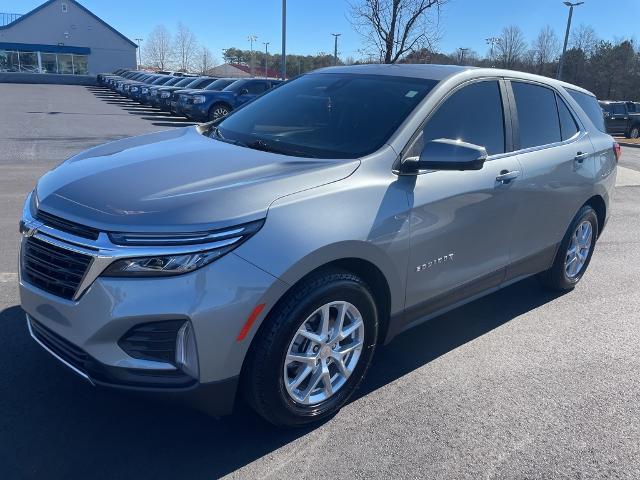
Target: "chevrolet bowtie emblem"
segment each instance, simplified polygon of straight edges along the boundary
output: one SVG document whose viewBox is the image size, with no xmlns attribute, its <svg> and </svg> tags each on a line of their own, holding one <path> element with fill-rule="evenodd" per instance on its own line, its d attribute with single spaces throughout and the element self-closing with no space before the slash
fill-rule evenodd
<svg viewBox="0 0 640 480">
<path fill-rule="evenodd" d="M 21 220 L 19 226 L 20 233 L 27 238 L 34 236 L 38 232 L 39 228 L 43 226 L 43 222 L 35 221 L 34 220 L 30 221 Z"/>
</svg>

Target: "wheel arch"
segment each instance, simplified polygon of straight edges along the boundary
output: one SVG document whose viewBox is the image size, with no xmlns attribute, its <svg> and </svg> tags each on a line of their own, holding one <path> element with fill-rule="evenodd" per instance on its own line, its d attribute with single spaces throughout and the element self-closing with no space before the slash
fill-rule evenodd
<svg viewBox="0 0 640 480">
<path fill-rule="evenodd" d="M 595 210 L 598 221 L 598 237 L 599 237 L 604 227 L 605 222 L 607 217 L 607 207 L 606 203 L 604 199 L 601 195 L 596 194 L 587 200 L 583 205 L 584 206 L 589 205 Z"/>
</svg>

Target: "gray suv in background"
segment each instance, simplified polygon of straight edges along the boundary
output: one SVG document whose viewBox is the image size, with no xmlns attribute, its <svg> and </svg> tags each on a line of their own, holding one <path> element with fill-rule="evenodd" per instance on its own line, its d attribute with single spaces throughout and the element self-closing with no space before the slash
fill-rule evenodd
<svg viewBox="0 0 640 480">
<path fill-rule="evenodd" d="M 215 415 L 229 413 L 238 398 L 244 398 L 262 417 L 279 426 L 299 426 L 326 419 L 347 402 L 366 374 L 376 348 L 416 324 L 533 274 L 552 289 L 570 290 L 581 280 L 607 219 L 620 148 L 605 131 L 602 112 L 594 96 L 581 88 L 547 78 L 512 71 L 429 65 L 367 65 L 324 69 L 298 77 L 215 122 L 115 141 L 80 153 L 44 175 L 26 201 L 21 222 L 20 295 L 30 333 L 41 346 L 91 384 L 177 396 Z"/>
</svg>

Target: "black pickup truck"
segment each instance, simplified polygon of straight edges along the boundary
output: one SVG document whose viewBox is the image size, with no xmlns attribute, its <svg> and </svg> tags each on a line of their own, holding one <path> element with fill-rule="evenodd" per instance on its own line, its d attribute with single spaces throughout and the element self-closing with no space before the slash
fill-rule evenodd
<svg viewBox="0 0 640 480">
<path fill-rule="evenodd" d="M 604 112 L 606 129 L 608 134 L 615 135 L 623 135 L 629 138 L 640 138 L 640 103 L 627 101 L 600 101 L 599 103 Z"/>
</svg>

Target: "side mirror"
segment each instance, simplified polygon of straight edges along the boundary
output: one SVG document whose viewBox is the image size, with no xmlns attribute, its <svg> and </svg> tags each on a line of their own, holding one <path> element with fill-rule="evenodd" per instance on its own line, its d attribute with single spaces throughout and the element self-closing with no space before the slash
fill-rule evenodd
<svg viewBox="0 0 640 480">
<path fill-rule="evenodd" d="M 487 157 L 487 153 L 485 148 L 477 145 L 460 141 L 448 139 L 436 139 L 426 143 L 419 157 L 407 158 L 404 163 L 407 164 L 407 171 L 432 170 L 456 170 L 460 171 L 469 170 L 481 170 Z"/>
<path fill-rule="evenodd" d="M 248 89 L 246 88 L 242 88 L 239 93 L 240 95 L 244 95 L 249 93 Z"/>
</svg>

